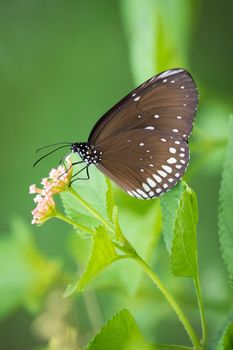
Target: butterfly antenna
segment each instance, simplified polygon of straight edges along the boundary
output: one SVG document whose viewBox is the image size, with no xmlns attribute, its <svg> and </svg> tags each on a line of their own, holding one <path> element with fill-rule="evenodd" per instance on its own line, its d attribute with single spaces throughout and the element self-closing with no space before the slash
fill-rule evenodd
<svg viewBox="0 0 233 350">
<path fill-rule="evenodd" d="M 72 146 L 71 145 L 73 144 L 70 142 L 61 142 L 57 143 L 44 146 L 39 148 L 35 151 L 36 153 L 42 150 L 43 149 L 50 147 L 64 144 Z"/>
<path fill-rule="evenodd" d="M 53 153 L 62 148 L 70 146 L 72 144 L 68 144 L 61 146 L 57 148 L 56 149 L 51 151 L 38 159 L 33 165 L 34 168 L 36 164 L 37 164 L 43 159 Z"/>
</svg>

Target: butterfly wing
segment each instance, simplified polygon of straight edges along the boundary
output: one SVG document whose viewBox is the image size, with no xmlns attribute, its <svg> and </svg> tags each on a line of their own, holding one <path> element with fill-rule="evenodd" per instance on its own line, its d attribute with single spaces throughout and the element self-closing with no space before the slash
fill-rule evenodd
<svg viewBox="0 0 233 350">
<path fill-rule="evenodd" d="M 150 130 L 159 130 L 162 132 L 174 134 L 187 141 L 192 129 L 194 119 L 198 101 L 198 96 L 195 84 L 190 74 L 183 69 L 178 68 L 165 71 L 155 76 L 144 83 L 130 93 L 100 118 L 92 130 L 88 140 L 89 144 L 100 145 L 105 138 L 109 139 L 113 136 L 135 129 L 140 129 L 147 128 Z"/>
<path fill-rule="evenodd" d="M 97 165 L 100 170 L 117 184 L 125 191 L 132 196 L 143 199 L 153 198 L 159 196 L 173 187 L 183 175 L 189 162 L 189 151 L 187 143 L 177 135 L 172 135 L 158 130 L 139 129 L 127 131 L 123 134 L 113 136 L 110 142 L 106 140 L 101 143 L 102 151 L 102 158 Z"/>
</svg>

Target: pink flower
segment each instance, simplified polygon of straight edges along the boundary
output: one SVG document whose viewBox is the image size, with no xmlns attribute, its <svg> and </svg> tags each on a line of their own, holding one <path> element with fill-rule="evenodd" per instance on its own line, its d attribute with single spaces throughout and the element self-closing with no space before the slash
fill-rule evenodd
<svg viewBox="0 0 233 350">
<path fill-rule="evenodd" d="M 35 184 L 31 185 L 29 188 L 29 193 L 33 194 L 37 194 L 34 200 L 37 205 L 35 209 L 32 212 L 33 217 L 32 224 L 36 224 L 38 225 L 43 223 L 51 217 L 52 217 L 56 214 L 55 203 L 53 199 L 53 196 L 58 193 L 62 192 L 66 190 L 70 184 L 71 179 L 72 175 L 72 162 L 69 155 L 65 160 L 66 167 L 61 165 L 56 169 L 51 170 L 48 177 L 42 179 L 41 184 L 44 186 L 41 188 L 37 188 Z"/>
<path fill-rule="evenodd" d="M 50 218 L 54 216 L 56 212 L 55 207 L 55 203 L 52 197 L 47 196 L 37 195 L 34 199 L 37 205 L 35 209 L 32 212 L 33 217 L 32 224 L 36 224 L 38 225 L 42 224 Z"/>
</svg>

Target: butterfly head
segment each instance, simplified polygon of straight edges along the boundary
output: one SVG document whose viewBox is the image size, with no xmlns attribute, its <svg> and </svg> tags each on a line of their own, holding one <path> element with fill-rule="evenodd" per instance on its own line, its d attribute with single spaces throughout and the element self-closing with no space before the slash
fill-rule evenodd
<svg viewBox="0 0 233 350">
<path fill-rule="evenodd" d="M 85 142 L 82 142 L 78 143 L 73 143 L 71 146 L 71 151 L 75 153 L 78 153 L 82 160 L 86 162 L 89 165 L 93 164 L 97 164 L 101 159 L 102 152 L 99 151 L 96 147 Z"/>
</svg>

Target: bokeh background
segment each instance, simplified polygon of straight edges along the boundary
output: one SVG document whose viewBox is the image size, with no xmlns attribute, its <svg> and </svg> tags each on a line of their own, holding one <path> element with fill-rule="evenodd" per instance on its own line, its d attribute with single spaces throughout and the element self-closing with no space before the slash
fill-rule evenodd
<svg viewBox="0 0 233 350">
<path fill-rule="evenodd" d="M 0 79 L 1 123 L 1 213 L 0 258 L 0 343 L 3 350 L 36 350 L 81 349 L 114 313 L 125 307 L 131 311 L 144 335 L 151 342 L 186 342 L 187 338 L 182 328 L 167 304 L 149 281 L 134 267 L 122 262 L 111 267 L 89 286 L 84 294 L 62 300 L 62 294 L 67 284 L 76 278 L 88 256 L 89 243 L 81 239 L 66 225 L 52 220 L 42 227 L 32 227 L 30 212 L 33 208 L 33 202 L 27 191 L 30 184 L 39 182 L 60 159 L 58 155 L 45 160 L 36 168 L 31 168 L 35 159 L 35 149 L 46 144 L 62 141 L 85 141 L 95 121 L 109 108 L 138 84 L 160 71 L 174 67 L 185 67 L 191 72 L 199 88 L 200 103 L 191 143 L 191 163 L 186 179 L 197 193 L 200 213 L 198 232 L 200 271 L 208 322 L 210 342 L 217 337 L 232 307 L 232 298 L 219 249 L 217 227 L 218 192 L 229 118 L 233 105 L 233 43 L 232 0 L 202 0 L 86 0 L 20 0 L 0 0 Z M 198 330 L 199 324 L 198 314 L 194 307 L 195 299 L 191 284 L 183 279 L 174 279 L 169 273 L 167 256 L 161 238 L 150 262 L 177 297 Z M 135 247 L 147 230 L 142 219 L 148 214 L 153 219 L 150 209 L 151 204 L 139 204 L 117 191 L 118 202 L 123 216 L 129 210 L 135 212 L 137 226 L 132 221 Z"/>
</svg>

